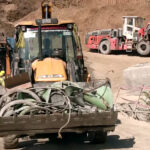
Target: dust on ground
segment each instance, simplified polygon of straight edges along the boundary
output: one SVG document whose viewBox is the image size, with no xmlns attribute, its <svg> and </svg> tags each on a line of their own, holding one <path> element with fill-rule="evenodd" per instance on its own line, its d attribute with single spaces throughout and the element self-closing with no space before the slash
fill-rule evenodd
<svg viewBox="0 0 150 150">
<path fill-rule="evenodd" d="M 124 85 L 123 78 L 123 70 L 133 65 L 140 63 L 149 62 L 149 57 L 141 57 L 133 53 L 127 53 L 129 54 L 124 53 L 114 52 L 113 54 L 109 55 L 104 55 L 100 54 L 96 51 L 93 51 L 89 52 L 85 52 L 84 55 L 86 59 L 86 63 L 88 67 L 89 65 L 92 70 L 92 75 L 93 73 L 96 79 L 106 78 L 106 77 L 110 78 L 112 86 L 113 91 L 115 94 L 120 87 Z"/>
</svg>

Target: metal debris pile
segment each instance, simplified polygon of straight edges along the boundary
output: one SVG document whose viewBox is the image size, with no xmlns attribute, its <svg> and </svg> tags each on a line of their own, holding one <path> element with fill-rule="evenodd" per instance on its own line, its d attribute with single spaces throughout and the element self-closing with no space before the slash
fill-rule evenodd
<svg viewBox="0 0 150 150">
<path fill-rule="evenodd" d="M 73 112 L 82 113 L 88 113 L 98 111 L 108 110 L 112 108 L 113 106 L 112 94 L 107 80 L 102 82 L 97 83 L 93 86 L 94 85 L 86 85 L 84 82 L 84 85 L 80 83 L 74 83 L 66 81 L 67 82 L 60 82 L 54 83 L 50 86 L 40 87 L 39 86 L 28 89 L 14 89 L 10 91 L 3 95 L 0 99 L 0 117 L 5 116 L 3 117 L 14 116 L 19 116 L 31 114 L 37 115 L 38 114 L 43 114 L 64 113 L 69 113 Z"/>
<path fill-rule="evenodd" d="M 142 91 L 139 97 L 138 101 L 134 101 L 123 98 L 121 98 L 127 101 L 129 101 L 129 103 L 124 103 L 118 104 L 116 105 L 117 109 L 118 110 L 122 113 L 134 118 L 135 119 L 143 121 L 145 121 L 149 122 L 150 120 L 150 91 Z"/>
</svg>

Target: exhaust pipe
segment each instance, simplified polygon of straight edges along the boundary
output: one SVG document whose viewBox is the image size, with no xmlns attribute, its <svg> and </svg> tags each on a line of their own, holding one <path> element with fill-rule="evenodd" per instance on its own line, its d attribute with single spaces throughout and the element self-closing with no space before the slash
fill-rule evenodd
<svg viewBox="0 0 150 150">
<path fill-rule="evenodd" d="M 52 2 L 51 4 L 48 0 L 44 0 L 41 4 L 42 10 L 42 19 L 51 19 L 52 15 L 51 17 L 52 11 Z M 39 57 L 41 61 L 43 59 L 42 50 L 42 36 L 41 27 L 41 23 L 38 23 L 38 35 L 39 49 Z"/>
<path fill-rule="evenodd" d="M 38 35 L 39 49 L 39 57 L 41 61 L 43 59 L 42 50 L 42 38 L 41 25 L 38 25 Z"/>
<path fill-rule="evenodd" d="M 52 16 L 52 3 L 47 0 L 45 0 L 41 3 L 42 11 L 42 19 L 50 19 Z"/>
</svg>

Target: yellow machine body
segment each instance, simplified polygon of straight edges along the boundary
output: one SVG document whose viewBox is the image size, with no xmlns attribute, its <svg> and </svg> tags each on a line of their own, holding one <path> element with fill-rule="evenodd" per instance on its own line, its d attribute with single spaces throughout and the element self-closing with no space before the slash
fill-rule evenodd
<svg viewBox="0 0 150 150">
<path fill-rule="evenodd" d="M 32 68 L 34 72 L 34 78 L 35 82 L 52 82 L 63 81 L 67 80 L 66 69 L 66 63 L 60 59 L 52 58 L 46 58 L 42 60 L 35 60 L 32 64 Z"/>
</svg>

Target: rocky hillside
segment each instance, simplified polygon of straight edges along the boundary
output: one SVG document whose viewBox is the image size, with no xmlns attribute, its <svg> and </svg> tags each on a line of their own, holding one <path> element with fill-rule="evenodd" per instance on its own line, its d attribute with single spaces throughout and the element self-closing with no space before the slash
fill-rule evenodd
<svg viewBox="0 0 150 150">
<path fill-rule="evenodd" d="M 150 18 L 150 12 L 149 14 L 150 5 L 148 0 L 94 0 L 54 0 L 53 15 L 54 17 L 58 17 L 60 19 L 69 19 L 73 20 L 78 24 L 81 37 L 82 41 L 83 41 L 85 33 L 96 29 L 109 28 L 115 28 L 122 27 L 122 16 L 131 15 L 137 16 L 141 16 L 146 18 L 146 23 Z M 4 1 L 0 0 L 0 31 L 3 31 L 7 33 L 7 35 L 11 35 L 11 34 L 13 30 L 13 25 L 20 20 L 30 20 L 41 16 L 40 7 L 41 9 L 40 4 L 42 0 L 10 0 Z"/>
</svg>

